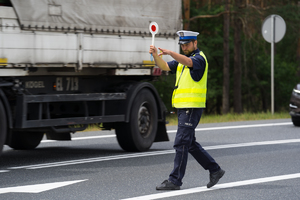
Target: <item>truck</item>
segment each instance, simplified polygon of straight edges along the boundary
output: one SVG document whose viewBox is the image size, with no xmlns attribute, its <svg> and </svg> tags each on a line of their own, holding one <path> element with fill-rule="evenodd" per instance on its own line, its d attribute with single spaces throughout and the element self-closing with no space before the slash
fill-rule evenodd
<svg viewBox="0 0 300 200">
<path fill-rule="evenodd" d="M 0 3 L 0 154 L 4 145 L 20 150 L 26 150 L 35 149 L 45 137 L 51 140 L 71 140 L 71 134 L 76 132 L 85 130 L 90 124 L 101 124 L 102 129 L 115 130 L 118 143 L 126 151 L 147 151 L 154 142 L 169 140 L 166 130 L 166 116 L 167 110 L 157 91 L 151 82 L 161 75 L 161 71 L 150 58 L 149 49 L 152 40 L 152 36 L 149 30 L 149 24 L 154 21 L 159 25 L 159 31 L 155 36 L 155 44 L 179 52 L 176 33 L 182 27 L 181 16 L 181 0 L 112 0 L 3 0 Z M 165 58 L 166 62 L 171 60 L 170 56 Z"/>
</svg>

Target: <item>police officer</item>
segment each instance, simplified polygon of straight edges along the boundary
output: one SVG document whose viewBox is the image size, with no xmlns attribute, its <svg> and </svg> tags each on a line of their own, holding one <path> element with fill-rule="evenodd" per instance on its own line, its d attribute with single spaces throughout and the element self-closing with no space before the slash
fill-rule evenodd
<svg viewBox="0 0 300 200">
<path fill-rule="evenodd" d="M 162 52 L 158 54 L 156 47 L 151 45 L 150 48 L 149 53 L 153 55 L 156 65 L 163 70 L 176 74 L 176 80 L 172 98 L 172 106 L 177 108 L 178 120 L 178 128 L 174 144 L 174 148 L 176 151 L 173 170 L 169 176 L 170 177 L 155 188 L 158 190 L 178 190 L 182 184 L 182 180 L 184 176 L 188 157 L 188 153 L 190 153 L 202 167 L 210 172 L 209 181 L 207 188 L 214 186 L 224 174 L 225 172 L 207 152 L 196 140 L 195 135 L 195 129 L 199 123 L 206 101 L 208 63 L 204 53 L 197 48 L 197 35 L 200 33 L 182 30 L 177 32 L 182 51 L 186 55 L 182 55 L 167 49 L 157 48 Z M 162 55 L 169 55 L 175 60 L 166 63 L 160 56 Z"/>
</svg>

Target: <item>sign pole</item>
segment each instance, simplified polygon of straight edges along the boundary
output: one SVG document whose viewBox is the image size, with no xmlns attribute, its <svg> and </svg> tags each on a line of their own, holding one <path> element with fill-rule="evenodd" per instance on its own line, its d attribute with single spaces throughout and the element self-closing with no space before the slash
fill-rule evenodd
<svg viewBox="0 0 300 200">
<path fill-rule="evenodd" d="M 271 43 L 271 113 L 274 114 L 274 51 L 275 43 L 279 42 L 283 37 L 284 37 L 286 29 L 286 25 L 284 19 L 278 15 L 274 14 L 272 14 L 267 17 L 264 21 L 262 27 L 262 34 L 264 38 L 267 42 Z"/>
<path fill-rule="evenodd" d="M 155 36 L 155 34 L 152 34 L 152 46 L 154 46 Z M 153 56 L 151 52 L 151 58 L 150 59 L 152 63 L 153 60 Z"/>
<path fill-rule="evenodd" d="M 271 17 L 271 110 L 272 116 L 274 113 L 274 51 L 275 35 L 275 17 L 273 14 Z"/>
<path fill-rule="evenodd" d="M 155 35 L 155 34 L 152 34 L 152 44 L 154 47 Z"/>
</svg>

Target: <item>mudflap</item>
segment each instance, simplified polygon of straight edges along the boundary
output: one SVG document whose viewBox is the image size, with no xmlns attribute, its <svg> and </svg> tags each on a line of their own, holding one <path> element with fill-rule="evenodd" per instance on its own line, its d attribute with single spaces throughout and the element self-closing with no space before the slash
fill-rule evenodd
<svg viewBox="0 0 300 200">
<path fill-rule="evenodd" d="M 154 142 L 170 141 L 169 140 L 169 139 L 166 128 L 166 124 L 165 121 L 161 121 L 163 122 L 158 122 L 158 124 L 156 136 Z"/>
</svg>

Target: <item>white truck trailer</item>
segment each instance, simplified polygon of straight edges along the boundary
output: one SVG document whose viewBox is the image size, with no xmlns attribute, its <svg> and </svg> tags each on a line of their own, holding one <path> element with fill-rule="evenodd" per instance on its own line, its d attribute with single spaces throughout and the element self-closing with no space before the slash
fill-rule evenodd
<svg viewBox="0 0 300 200">
<path fill-rule="evenodd" d="M 165 125 L 165 119 L 166 109 L 156 90 L 150 82 L 162 72 L 150 61 L 149 48 L 151 43 L 150 22 L 155 21 L 159 24 L 159 31 L 155 39 L 155 44 L 161 47 L 179 51 L 176 33 L 181 27 L 181 0 L 69 0 L 10 0 L 0 4 L 0 154 L 5 144 L 15 149 L 33 149 L 37 147 L 45 134 L 48 139 L 59 140 L 71 140 L 71 133 L 83 130 L 90 124 L 102 124 L 105 129 L 115 129 L 117 139 L 121 147 L 127 151 L 147 151 L 155 141 L 168 141 Z M 172 58 L 164 57 L 167 61 Z"/>
</svg>

